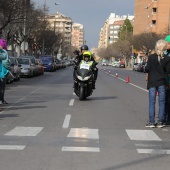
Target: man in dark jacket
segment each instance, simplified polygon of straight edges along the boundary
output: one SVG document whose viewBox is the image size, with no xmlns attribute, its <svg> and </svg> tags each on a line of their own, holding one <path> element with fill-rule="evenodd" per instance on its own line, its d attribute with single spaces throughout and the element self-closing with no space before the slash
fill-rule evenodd
<svg viewBox="0 0 170 170">
<path fill-rule="evenodd" d="M 157 126 L 158 127 L 163 127 L 164 116 L 165 108 L 165 104 L 166 86 L 167 84 L 166 77 L 165 73 L 170 73 L 170 58 L 166 55 L 164 55 L 164 50 L 166 49 L 167 43 L 165 40 L 160 40 L 156 43 L 155 50 L 156 54 L 151 54 L 148 58 L 147 64 L 145 68 L 145 69 L 148 74 L 148 80 L 147 87 L 149 90 L 149 123 L 144 127 L 151 127 L 153 128 Z M 158 92 L 159 96 L 159 104 L 158 121 L 156 125 L 155 124 L 155 110 L 156 96 L 156 92 Z"/>
</svg>

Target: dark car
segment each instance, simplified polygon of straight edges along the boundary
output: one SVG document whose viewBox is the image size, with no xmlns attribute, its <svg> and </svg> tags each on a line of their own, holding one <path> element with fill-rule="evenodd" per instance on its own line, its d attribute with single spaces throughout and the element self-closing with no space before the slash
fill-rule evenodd
<svg viewBox="0 0 170 170">
<path fill-rule="evenodd" d="M 54 62 L 54 57 L 49 55 L 45 55 L 38 57 L 42 60 L 44 67 L 44 71 L 52 71 L 50 72 L 56 71 L 56 66 Z"/>
</svg>

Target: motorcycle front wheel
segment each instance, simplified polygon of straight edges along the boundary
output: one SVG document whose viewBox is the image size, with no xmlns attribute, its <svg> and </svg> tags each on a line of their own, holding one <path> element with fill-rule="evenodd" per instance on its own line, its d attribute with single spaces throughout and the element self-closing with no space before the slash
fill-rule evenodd
<svg viewBox="0 0 170 170">
<path fill-rule="evenodd" d="M 84 91 L 84 87 L 80 87 L 80 89 L 79 100 L 84 100 L 86 98 L 85 95 Z"/>
</svg>

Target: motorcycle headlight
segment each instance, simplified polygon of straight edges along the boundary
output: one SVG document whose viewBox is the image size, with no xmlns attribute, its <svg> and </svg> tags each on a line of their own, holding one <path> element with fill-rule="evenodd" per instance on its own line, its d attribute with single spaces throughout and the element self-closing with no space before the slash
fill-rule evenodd
<svg viewBox="0 0 170 170">
<path fill-rule="evenodd" d="M 92 75 L 84 77 L 84 79 L 80 76 L 77 75 L 77 78 L 82 81 L 87 81 L 91 76 Z"/>
</svg>

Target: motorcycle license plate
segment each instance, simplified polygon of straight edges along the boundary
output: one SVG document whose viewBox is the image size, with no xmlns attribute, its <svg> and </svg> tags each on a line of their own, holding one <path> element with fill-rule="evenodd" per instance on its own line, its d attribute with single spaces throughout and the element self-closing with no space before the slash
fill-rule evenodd
<svg viewBox="0 0 170 170">
<path fill-rule="evenodd" d="M 89 70 L 90 67 L 89 64 L 81 64 L 80 67 L 80 69 L 85 69 Z"/>
</svg>

